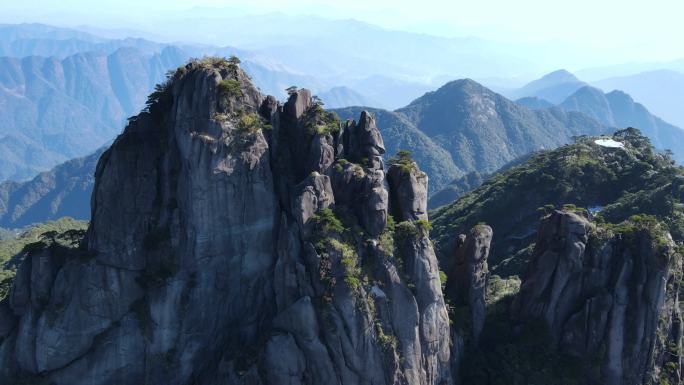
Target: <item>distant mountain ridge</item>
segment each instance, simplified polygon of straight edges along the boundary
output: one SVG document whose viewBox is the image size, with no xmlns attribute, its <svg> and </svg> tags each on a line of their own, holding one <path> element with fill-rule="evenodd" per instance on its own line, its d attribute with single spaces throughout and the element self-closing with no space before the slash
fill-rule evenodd
<svg viewBox="0 0 684 385">
<path fill-rule="evenodd" d="M 680 71 L 668 70 L 658 70 L 642 72 L 627 76 L 612 77 L 592 82 L 593 85 L 607 92 L 615 90 L 621 90 L 629 94 L 637 101 L 645 106 L 649 111 L 675 126 L 684 127 L 684 109 L 682 105 L 684 101 L 684 65 Z"/>
<path fill-rule="evenodd" d="M 527 84 L 521 88 L 512 92 L 510 96 L 515 99 L 526 97 L 536 97 L 540 99 L 546 100 L 554 104 L 560 103 L 567 97 L 586 84 L 571 73 L 566 70 L 557 70 Z"/>
<path fill-rule="evenodd" d="M 379 106 L 379 103 L 350 88 L 342 86 L 334 87 L 326 91 L 319 93 L 318 95 L 328 108 L 339 108 L 357 106 Z"/>
<path fill-rule="evenodd" d="M 34 56 L 23 58 L 0 57 L 0 142 L 16 144 L 2 154 L 0 161 L 0 181 L 8 179 L 22 180 L 30 177 L 59 161 L 86 155 L 113 138 L 120 130 L 127 118 L 142 107 L 150 90 L 161 80 L 168 69 L 176 67 L 186 59 L 180 51 L 167 49 L 160 54 L 147 54 L 135 48 L 122 48 L 108 55 L 96 53 L 79 53 L 60 60 L 54 57 L 49 58 Z M 47 161 L 35 156 L 35 152 L 46 154 Z"/>
<path fill-rule="evenodd" d="M 510 162 L 537 150 L 554 148 L 571 141 L 573 136 L 598 134 L 611 131 L 607 126 L 579 112 L 567 111 L 557 107 L 540 110 L 532 110 L 513 102 L 470 79 L 463 79 L 449 82 L 435 91 L 429 92 L 418 98 L 408 105 L 393 112 L 377 109 L 370 109 L 377 117 L 377 123 L 386 141 L 389 156 L 402 149 L 411 151 L 418 162 L 430 177 L 430 190 L 435 194 L 454 180 L 470 172 L 489 174 Z M 352 109 L 335 110 L 343 118 L 353 118 L 365 106 Z M 419 133 L 424 137 L 420 142 L 414 139 Z"/>
<path fill-rule="evenodd" d="M 426 94 L 405 107 L 397 110 L 441 146 L 449 151 L 456 166 L 467 172 L 474 171 L 491 173 L 510 161 L 528 153 L 542 149 L 551 149 L 570 141 L 573 136 L 581 134 L 597 134 L 609 131 L 607 127 L 581 113 L 564 111 L 558 108 L 539 110 L 532 110 L 517 104 L 477 83 L 469 79 L 450 82 L 435 91 Z"/>
<path fill-rule="evenodd" d="M 105 149 L 103 147 L 94 153 L 84 157 L 71 160 L 38 175 L 30 181 L 22 182 L 6 182 L 0 183 L 0 227 L 9 228 L 18 228 L 45 221 L 57 219 L 63 217 L 71 217 L 75 219 L 88 220 L 90 216 L 90 198 L 93 187 L 96 164 Z"/>
<path fill-rule="evenodd" d="M 26 180 L 68 159 L 88 155 L 118 134 L 128 118 L 144 107 L 147 96 L 164 77 L 167 71 L 175 69 L 189 59 L 215 53 L 227 56 L 245 52 L 229 47 L 176 46 L 152 42 L 144 39 L 105 39 L 80 31 L 37 24 L 13 25 L 0 25 L 0 180 Z M 281 69 L 275 64 L 266 66 L 247 59 L 242 65 L 253 74 L 255 82 L 266 93 L 284 97 L 286 88 L 293 84 L 301 84 L 322 89 L 328 87 L 309 76 L 294 74 Z"/>
<path fill-rule="evenodd" d="M 667 122 L 651 113 L 643 104 L 637 102 L 628 94 L 624 91 L 616 90 L 606 93 L 599 89 L 580 81 L 574 85 L 579 86 L 575 91 L 569 94 L 562 100 L 556 103 L 544 98 L 533 85 L 542 83 L 549 85 L 556 95 L 563 95 L 568 89 L 566 80 L 570 78 L 554 75 L 561 71 L 556 71 L 519 89 L 516 93 L 524 96 L 516 102 L 533 109 L 541 109 L 548 108 L 548 104 L 555 104 L 564 110 L 580 112 L 599 121 L 603 124 L 612 127 L 622 128 L 627 127 L 638 127 L 651 141 L 654 146 L 661 150 L 668 149 L 672 150 L 674 159 L 681 163 L 684 163 L 684 132 L 681 128 Z M 550 79 L 562 80 L 560 81 L 547 81 Z M 682 85 L 684 85 L 684 77 L 682 77 Z"/>
<path fill-rule="evenodd" d="M 651 141 L 655 147 L 661 150 L 668 149 L 672 151 L 674 159 L 680 163 L 684 163 L 684 130 L 669 123 L 652 114 L 641 104 L 634 101 L 631 96 L 622 91 L 615 91 L 605 94 L 597 88 L 587 86 L 577 91 L 559 106 L 568 110 L 580 111 L 593 117 L 605 124 L 617 127 L 625 127 L 629 126 L 638 127 Z"/>
</svg>

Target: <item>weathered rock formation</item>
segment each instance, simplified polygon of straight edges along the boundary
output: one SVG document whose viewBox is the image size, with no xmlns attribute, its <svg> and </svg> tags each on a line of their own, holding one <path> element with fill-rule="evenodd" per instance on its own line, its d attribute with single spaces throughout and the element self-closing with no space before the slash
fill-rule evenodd
<svg viewBox="0 0 684 385">
<path fill-rule="evenodd" d="M 470 314 L 471 335 L 474 343 L 477 344 L 484 326 L 486 309 L 485 296 L 486 284 L 489 272 L 487 263 L 493 232 L 488 225 L 478 225 L 473 228 L 468 236 L 461 235 L 449 262 L 449 268 L 447 274 L 448 278 L 445 290 L 445 296 L 452 301 L 453 306 L 467 306 Z"/>
<path fill-rule="evenodd" d="M 393 215 L 399 218 L 404 218 L 407 220 L 427 220 L 427 198 L 428 178 L 427 174 L 421 171 L 416 163 L 412 161 L 407 161 L 410 163 L 402 165 L 393 163 L 388 170 L 388 183 L 390 187 L 390 200 Z"/>
<path fill-rule="evenodd" d="M 49 249 L 34 249 L 21 265 L 9 298 L 0 303 L 0 383 L 65 384 L 251 384 L 451 384 L 449 321 L 440 286 L 437 262 L 430 240 L 424 232 L 393 242 L 387 226 L 388 196 L 382 162 L 383 142 L 371 116 L 363 113 L 359 121 L 342 124 L 312 101 L 308 90 L 296 91 L 283 106 L 271 97 L 263 97 L 235 64 L 214 60 L 189 63 L 151 98 L 149 108 L 133 119 L 99 161 L 92 201 L 92 221 L 81 251 L 56 255 Z M 415 191 L 412 200 L 426 201 L 424 188 Z M 416 219 L 409 214 L 399 220 Z"/>
<path fill-rule="evenodd" d="M 523 325 L 541 321 L 548 329 L 552 342 L 563 352 L 576 357 L 583 362 L 583 382 L 590 384 L 629 385 L 659 383 L 680 383 L 681 319 L 678 296 L 681 273 L 681 256 L 677 252 L 670 236 L 659 224 L 646 221 L 625 224 L 622 228 L 611 230 L 597 228 L 585 218 L 570 212 L 556 211 L 542 222 L 533 257 L 522 283 L 520 292 L 513 305 L 513 312 L 517 322 Z"/>
</svg>

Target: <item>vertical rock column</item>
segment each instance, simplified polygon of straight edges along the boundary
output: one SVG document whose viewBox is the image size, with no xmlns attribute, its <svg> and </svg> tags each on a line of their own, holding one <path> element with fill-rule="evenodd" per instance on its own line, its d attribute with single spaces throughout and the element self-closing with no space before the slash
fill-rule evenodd
<svg viewBox="0 0 684 385">
<path fill-rule="evenodd" d="M 423 356 L 430 360 L 426 363 L 427 376 L 421 383 L 440 383 L 438 379 L 451 381 L 451 365 L 450 330 L 448 314 L 442 293 L 438 262 L 424 222 L 427 218 L 426 208 L 428 179 L 426 174 L 419 169 L 417 163 L 413 162 L 409 168 L 395 163 L 388 168 L 388 178 L 391 212 L 398 223 L 395 237 L 397 257 L 402 258 L 407 281 L 413 285 L 412 291 L 415 296 L 420 317 L 420 339 Z M 403 347 L 408 342 L 401 341 Z M 399 230 L 400 227 L 409 231 Z"/>
<path fill-rule="evenodd" d="M 486 282 L 489 274 L 487 260 L 493 233 L 491 227 L 484 225 L 478 225 L 473 228 L 468 236 L 460 236 L 461 241 L 454 250 L 449 268 L 445 295 L 457 306 L 469 306 L 472 322 L 472 334 L 473 342 L 477 344 L 484 325 L 485 317 L 485 296 Z"/>
<path fill-rule="evenodd" d="M 419 170 L 416 163 L 413 162 L 409 165 L 404 165 L 392 164 L 388 170 L 388 182 L 390 189 L 390 206 L 392 215 L 398 220 L 427 220 L 427 194 L 428 178 L 427 174 Z"/>
</svg>

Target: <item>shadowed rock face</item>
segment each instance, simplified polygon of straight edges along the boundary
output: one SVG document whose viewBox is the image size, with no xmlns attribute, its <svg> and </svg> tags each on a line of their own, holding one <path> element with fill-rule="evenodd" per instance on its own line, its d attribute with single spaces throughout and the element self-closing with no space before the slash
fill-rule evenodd
<svg viewBox="0 0 684 385">
<path fill-rule="evenodd" d="M 388 170 L 388 183 L 390 187 L 390 198 L 392 213 L 398 218 L 404 218 L 404 220 L 427 220 L 427 198 L 428 178 L 427 174 L 418 169 L 418 165 L 414 162 L 408 171 L 397 164 L 392 164 Z"/>
<path fill-rule="evenodd" d="M 0 383 L 73 384 L 451 384 L 449 321 L 440 286 L 437 262 L 428 236 L 422 233 L 396 243 L 401 259 L 378 240 L 387 230 L 388 195 L 380 156 L 385 147 L 370 114 L 336 129 L 306 90 L 297 91 L 284 106 L 258 92 L 243 71 L 228 63 L 192 62 L 178 72 L 147 110 L 135 117 L 99 161 L 92 201 L 92 220 L 84 247 L 78 254 L 53 255 L 49 249 L 33 250 L 21 265 L 9 298 L 0 303 Z M 340 160 L 346 155 L 368 159 L 364 166 Z M 330 225 L 328 216 L 340 214 L 343 227 Z"/>
<path fill-rule="evenodd" d="M 461 235 L 451 258 L 449 269 L 447 274 L 448 278 L 445 290 L 445 296 L 451 300 L 455 306 L 468 306 L 471 317 L 473 342 L 477 344 L 485 322 L 485 292 L 486 282 L 489 274 L 487 263 L 493 232 L 489 226 L 479 225 L 472 229 L 469 235 Z"/>
<path fill-rule="evenodd" d="M 544 220 L 541 226 L 532 260 L 522 281 L 520 292 L 513 305 L 513 315 L 520 324 L 541 320 L 549 330 L 551 338 L 561 351 L 577 357 L 584 362 L 586 370 L 583 375 L 587 383 L 618 384 L 633 384 L 652 383 L 658 378 L 666 378 L 672 383 L 680 383 L 681 368 L 677 354 L 668 354 L 667 349 L 679 351 L 681 335 L 681 318 L 678 299 L 679 282 L 677 276 L 681 270 L 681 259 L 668 233 L 656 226 L 649 228 L 638 227 L 614 237 L 602 233 L 584 218 L 569 212 L 557 211 Z M 664 372 L 665 364 L 676 369 Z"/>
</svg>

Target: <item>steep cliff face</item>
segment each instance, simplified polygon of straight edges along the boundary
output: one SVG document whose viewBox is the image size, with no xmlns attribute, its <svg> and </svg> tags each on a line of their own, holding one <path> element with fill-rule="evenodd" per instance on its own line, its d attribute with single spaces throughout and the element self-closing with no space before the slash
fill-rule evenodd
<svg viewBox="0 0 684 385">
<path fill-rule="evenodd" d="M 513 304 L 513 318 L 522 325 L 540 322 L 547 328 L 553 344 L 563 352 L 580 360 L 580 377 L 582 383 L 615 385 L 680 383 L 681 319 L 678 296 L 682 265 L 681 258 L 669 234 L 659 223 L 643 218 L 635 218 L 616 227 L 596 226 L 583 217 L 570 212 L 556 211 L 544 220 L 541 226 L 532 260 L 522 281 L 520 292 Z"/>
<path fill-rule="evenodd" d="M 204 60 L 186 65 L 150 98 L 149 108 L 134 118 L 98 163 L 92 203 L 92 221 L 82 248 L 56 253 L 50 248 L 35 248 L 23 262 L 8 298 L 0 303 L 0 382 L 46 384 L 451 384 L 449 321 L 440 286 L 438 265 L 427 231 L 399 232 L 399 227 L 417 229 L 416 216 L 402 214 L 396 229 L 388 223 L 389 197 L 381 157 L 385 148 L 372 116 L 362 113 L 358 122 L 339 123 L 334 116 L 312 102 L 309 91 L 297 90 L 284 105 L 260 94 L 237 64 L 219 60 Z M 410 203 L 399 200 L 400 207 L 413 207 L 415 201 L 426 202 L 426 190 L 414 188 Z"/>
</svg>

